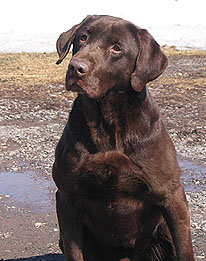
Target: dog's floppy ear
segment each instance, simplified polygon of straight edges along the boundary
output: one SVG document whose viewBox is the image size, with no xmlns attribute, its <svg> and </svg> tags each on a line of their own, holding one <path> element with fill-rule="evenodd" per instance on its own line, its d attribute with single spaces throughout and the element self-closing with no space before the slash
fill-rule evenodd
<svg viewBox="0 0 206 261">
<path fill-rule="evenodd" d="M 56 46 L 59 57 L 58 61 L 56 63 L 57 65 L 61 63 L 68 53 L 73 42 L 75 35 L 76 30 L 78 27 L 78 25 L 76 25 L 71 28 L 71 29 L 66 32 L 63 32 L 59 37 L 56 43 Z"/>
<path fill-rule="evenodd" d="M 138 55 L 134 72 L 132 73 L 131 80 L 131 84 L 133 89 L 139 92 L 142 90 L 146 83 L 151 81 L 155 79 L 162 74 L 166 67 L 168 63 L 167 57 L 164 54 L 161 50 L 159 45 L 149 33 L 144 29 L 140 29 L 138 33 L 138 38 L 140 47 Z"/>
<path fill-rule="evenodd" d="M 65 32 L 62 33 L 59 37 L 56 43 L 56 46 L 59 57 L 59 59 L 56 63 L 56 64 L 60 64 L 66 56 L 67 55 L 74 40 L 77 29 L 81 26 L 93 16 L 87 16 L 81 23 L 74 26 L 69 30 Z"/>
</svg>

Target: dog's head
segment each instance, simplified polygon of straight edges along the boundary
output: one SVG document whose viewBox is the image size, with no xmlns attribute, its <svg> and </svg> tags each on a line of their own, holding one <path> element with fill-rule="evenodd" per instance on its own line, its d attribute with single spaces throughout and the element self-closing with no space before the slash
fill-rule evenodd
<svg viewBox="0 0 206 261">
<path fill-rule="evenodd" d="M 92 98 L 98 99 L 104 96 L 110 90 L 127 91 L 130 87 L 139 93 L 147 82 L 151 81 L 161 75 L 167 65 L 167 59 L 161 50 L 158 44 L 153 38 L 145 29 L 141 29 L 133 24 L 122 19 L 109 16 L 95 16 L 87 16 L 80 24 L 76 25 L 66 32 L 62 33 L 57 41 L 57 49 L 59 56 L 57 64 L 61 63 L 68 53 L 73 43 L 73 55 L 69 65 L 66 77 L 66 89 L 85 94 Z"/>
</svg>

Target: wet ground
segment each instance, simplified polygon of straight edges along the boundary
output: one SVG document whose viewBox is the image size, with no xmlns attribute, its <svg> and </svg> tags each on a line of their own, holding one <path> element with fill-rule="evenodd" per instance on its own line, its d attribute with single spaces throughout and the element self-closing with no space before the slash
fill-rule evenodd
<svg viewBox="0 0 206 261">
<path fill-rule="evenodd" d="M 54 160 L 54 150 L 66 122 L 74 98 L 73 94 L 67 94 L 62 83 L 51 83 L 43 85 L 33 85 L 26 88 L 19 84 L 10 83 L 0 78 L 0 145 L 1 149 L 0 154 L 0 260 L 22 260 L 61 261 L 65 260 L 58 247 L 58 228 L 55 210 L 55 186 L 51 177 L 51 167 Z M 178 54 L 170 56 L 170 65 L 163 76 L 150 84 L 150 90 L 158 103 L 169 132 L 176 146 L 180 166 L 182 170 L 182 183 L 185 188 L 191 211 L 191 219 L 192 237 L 196 260 L 206 260 L 206 147 L 206 80 L 206 57 L 205 53 L 194 55 Z"/>
</svg>

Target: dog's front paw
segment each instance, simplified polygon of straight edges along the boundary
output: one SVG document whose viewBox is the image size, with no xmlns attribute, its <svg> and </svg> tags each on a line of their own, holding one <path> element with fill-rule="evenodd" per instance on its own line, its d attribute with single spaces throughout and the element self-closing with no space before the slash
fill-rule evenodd
<svg viewBox="0 0 206 261">
<path fill-rule="evenodd" d="M 89 180 L 93 183 L 102 183 L 102 184 L 110 180 L 115 177 L 118 171 L 118 170 L 115 165 L 105 159 L 105 155 L 104 153 L 92 155 L 92 154 L 87 155 L 79 162 L 78 167 L 76 170 L 78 176 L 85 179 Z"/>
</svg>

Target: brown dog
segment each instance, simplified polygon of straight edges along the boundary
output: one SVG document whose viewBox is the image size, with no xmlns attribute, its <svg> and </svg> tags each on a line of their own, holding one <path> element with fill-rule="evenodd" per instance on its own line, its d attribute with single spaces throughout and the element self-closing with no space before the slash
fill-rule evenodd
<svg viewBox="0 0 206 261">
<path fill-rule="evenodd" d="M 175 150 L 162 121 L 157 106 L 146 87 L 146 83 L 155 79 L 163 72 L 167 65 L 167 59 L 157 43 L 147 31 L 121 19 L 108 16 L 88 16 L 84 21 L 59 36 L 57 43 L 57 48 L 59 56 L 58 65 L 65 58 L 73 43 L 73 56 L 70 62 L 66 77 L 66 88 L 79 93 L 62 136 L 57 146 L 55 162 L 53 168 L 53 177 L 58 188 L 56 196 L 57 204 L 57 212 L 60 229 L 60 246 L 68 261 L 119 261 L 128 260 L 149 261 L 160 260 L 168 261 L 173 260 L 190 261 L 194 259 L 191 240 L 189 211 L 183 187 L 180 184 L 180 170 L 177 162 Z"/>
</svg>

